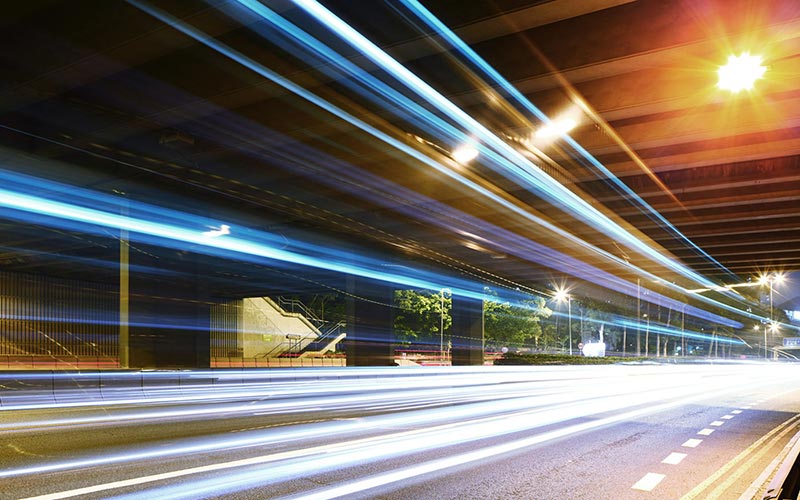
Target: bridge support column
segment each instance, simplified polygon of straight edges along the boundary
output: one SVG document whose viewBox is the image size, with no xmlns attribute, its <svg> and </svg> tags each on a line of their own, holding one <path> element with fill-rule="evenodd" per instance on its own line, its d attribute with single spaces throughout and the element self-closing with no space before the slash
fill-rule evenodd
<svg viewBox="0 0 800 500">
<path fill-rule="evenodd" d="M 393 315 L 392 311 L 393 291 L 392 286 L 358 277 L 348 277 L 347 290 L 351 296 L 347 298 L 347 336 L 345 340 L 347 362 L 347 366 L 394 366 L 394 354 Z"/>
<path fill-rule="evenodd" d="M 484 360 L 483 331 L 483 301 L 454 295 L 452 299 L 452 323 L 451 336 L 452 347 L 451 356 L 453 365 L 483 365 Z"/>
<path fill-rule="evenodd" d="M 120 345 L 120 351 L 127 350 L 129 368 L 208 368 L 210 364 L 210 305 L 207 292 L 201 284 L 201 274 L 194 275 L 195 283 L 187 286 L 166 285 L 163 276 L 157 280 L 140 271 L 129 275 L 129 293 L 127 298 L 128 324 L 120 327 L 127 327 L 127 345 Z M 159 263 L 157 259 L 137 255 L 137 266 L 159 269 Z"/>
</svg>

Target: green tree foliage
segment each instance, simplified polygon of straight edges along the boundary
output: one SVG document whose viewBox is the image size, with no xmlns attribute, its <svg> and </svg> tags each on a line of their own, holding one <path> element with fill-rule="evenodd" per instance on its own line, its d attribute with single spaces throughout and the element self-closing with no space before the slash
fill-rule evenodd
<svg viewBox="0 0 800 500">
<path fill-rule="evenodd" d="M 452 297 L 447 291 L 434 292 L 423 290 L 395 290 L 394 295 L 394 304 L 396 308 L 394 323 L 395 334 L 398 339 L 405 342 L 410 342 L 418 340 L 428 340 L 439 337 L 443 325 L 445 334 L 448 334 L 452 321 L 451 315 Z"/>
<path fill-rule="evenodd" d="M 502 301 L 491 291 L 486 292 L 494 297 L 484 301 L 484 330 L 487 342 L 519 347 L 532 344 L 537 348 L 546 339 L 552 336 L 551 332 L 542 329 L 541 319 L 549 317 L 552 312 L 546 305 L 545 299 L 540 297 L 517 301 Z"/>
</svg>

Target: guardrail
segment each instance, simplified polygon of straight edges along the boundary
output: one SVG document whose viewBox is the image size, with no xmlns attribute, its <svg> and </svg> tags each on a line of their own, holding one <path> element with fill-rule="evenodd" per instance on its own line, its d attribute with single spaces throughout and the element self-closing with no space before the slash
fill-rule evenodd
<svg viewBox="0 0 800 500">
<path fill-rule="evenodd" d="M 359 380 L 392 377 L 428 377 L 433 375 L 459 377 L 464 373 L 471 373 L 475 367 L 422 368 L 356 367 L 343 368 L 339 367 L 308 366 L 304 369 L 286 369 L 254 370 L 244 367 L 201 370 L 140 371 L 136 370 L 92 371 L 33 371 L 0 372 L 0 410 L 119 404 L 134 404 L 143 400 L 151 401 L 200 400 L 220 398 L 222 388 L 226 397 L 251 397 L 269 385 L 300 382 Z M 313 387 L 314 384 L 304 383 L 299 387 Z"/>
<path fill-rule="evenodd" d="M 800 433 L 797 433 L 786 447 L 784 459 L 767 486 L 761 500 L 782 500 L 786 499 L 793 500 L 797 499 L 800 494 Z"/>
</svg>

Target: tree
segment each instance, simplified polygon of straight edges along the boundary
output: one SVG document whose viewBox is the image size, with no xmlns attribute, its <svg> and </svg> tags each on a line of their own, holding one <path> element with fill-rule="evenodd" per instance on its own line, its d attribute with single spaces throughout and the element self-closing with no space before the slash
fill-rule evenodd
<svg viewBox="0 0 800 500">
<path fill-rule="evenodd" d="M 484 331 L 487 342 L 492 342 L 498 344 L 517 346 L 529 345 L 532 341 L 533 345 L 538 348 L 542 340 L 546 337 L 541 324 L 541 319 L 551 316 L 552 312 L 546 305 L 545 299 L 540 297 L 511 301 L 501 301 L 494 292 L 488 289 L 486 293 L 494 297 L 484 301 Z"/>
<path fill-rule="evenodd" d="M 394 295 L 394 303 L 396 307 L 394 322 L 395 335 L 398 340 L 408 343 L 421 340 L 426 341 L 431 341 L 450 329 L 452 321 L 451 315 L 452 297 L 445 291 L 434 292 L 423 290 L 395 290 Z"/>
</svg>

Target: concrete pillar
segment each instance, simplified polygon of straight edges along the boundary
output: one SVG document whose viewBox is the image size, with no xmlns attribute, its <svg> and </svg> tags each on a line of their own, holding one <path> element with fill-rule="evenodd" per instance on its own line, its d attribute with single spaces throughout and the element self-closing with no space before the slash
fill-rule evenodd
<svg viewBox="0 0 800 500">
<path fill-rule="evenodd" d="M 347 360 L 347 366 L 394 366 L 394 352 L 393 313 L 391 305 L 393 300 L 393 288 L 387 284 L 373 281 L 358 277 L 349 277 L 347 281 L 347 290 L 350 295 L 347 299 L 347 324 L 345 345 Z"/>
<path fill-rule="evenodd" d="M 483 301 L 453 295 L 452 300 L 452 322 L 451 337 L 452 347 L 451 356 L 453 365 L 483 365 Z"/>
<path fill-rule="evenodd" d="M 173 283 L 166 283 L 164 277 L 153 276 L 145 271 L 132 271 L 136 267 L 132 264 L 129 276 L 128 315 L 128 367 L 133 368 L 210 368 L 210 304 L 207 291 L 203 285 L 202 274 L 196 274 L 191 278 L 182 278 Z M 131 252 L 130 259 L 136 261 L 134 265 L 157 270 L 162 261 L 146 255 Z M 121 350 L 127 346 L 120 345 Z"/>
</svg>

